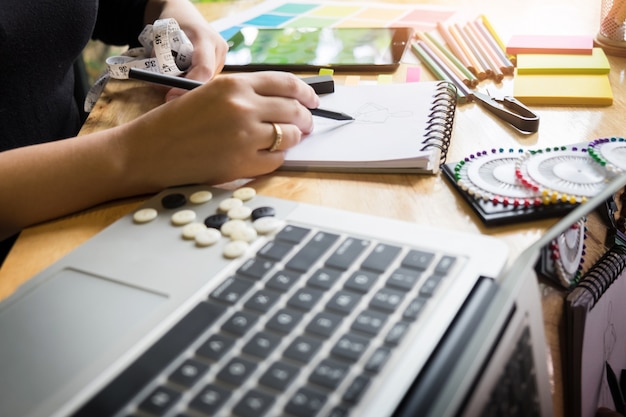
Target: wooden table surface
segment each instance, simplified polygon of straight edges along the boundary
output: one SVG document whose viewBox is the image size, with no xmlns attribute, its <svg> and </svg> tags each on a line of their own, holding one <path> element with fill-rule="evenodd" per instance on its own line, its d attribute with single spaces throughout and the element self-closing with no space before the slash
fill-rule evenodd
<svg viewBox="0 0 626 417">
<path fill-rule="evenodd" d="M 324 173 L 279 171 L 256 179 L 249 184 L 261 194 L 430 225 L 439 227 L 495 236 L 509 246 L 513 257 L 539 238 L 555 219 L 497 227 L 486 227 L 442 175 L 419 175 Z M 615 98 L 613 105 L 608 107 L 534 106 L 541 119 L 539 132 L 529 135 L 522 135 L 474 103 L 460 104 L 457 108 L 454 131 L 447 161 L 455 162 L 472 153 L 493 148 L 538 149 L 588 141 L 598 138 L 625 135 L 626 95 L 626 58 L 609 57 L 611 67 L 610 80 Z M 24 230 L 0 271 L 0 299 L 9 295 L 23 282 L 120 217 L 128 213 L 145 200 L 146 195 L 131 199 L 116 201 Z M 596 35 L 600 20 L 600 1 L 576 0 L 530 0 L 523 2 L 484 2 L 477 0 L 441 0 L 428 3 L 453 8 L 471 16 L 486 14 L 504 41 L 516 33 Z M 123 123 L 162 103 L 164 96 L 151 86 L 133 81 L 111 81 L 80 133 L 87 133 Z M 560 382 L 559 329 L 563 304 L 563 292 L 542 284 L 544 318 L 554 377 L 555 415 L 562 415 L 563 405 Z M 199 3 L 198 7 L 209 20 L 231 15 L 254 5 L 257 1 L 244 0 L 235 2 Z M 479 86 L 493 93 L 511 91 L 512 77 L 508 76 L 500 85 L 486 80 Z M 403 67 L 394 76 L 396 80 L 403 80 Z M 423 68 L 422 79 L 432 78 L 427 70 Z"/>
</svg>

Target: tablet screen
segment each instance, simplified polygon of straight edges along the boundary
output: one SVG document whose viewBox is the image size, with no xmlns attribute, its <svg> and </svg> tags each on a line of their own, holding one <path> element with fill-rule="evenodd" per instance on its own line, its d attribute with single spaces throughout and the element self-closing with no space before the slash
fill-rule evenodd
<svg viewBox="0 0 626 417">
<path fill-rule="evenodd" d="M 228 41 L 229 49 L 226 60 L 225 70 L 251 70 L 266 69 L 307 70 L 326 67 L 338 70 L 373 70 L 377 71 L 392 70 L 398 66 L 412 32 L 410 28 L 286 28 L 274 29 L 247 27 L 242 29 Z"/>
</svg>

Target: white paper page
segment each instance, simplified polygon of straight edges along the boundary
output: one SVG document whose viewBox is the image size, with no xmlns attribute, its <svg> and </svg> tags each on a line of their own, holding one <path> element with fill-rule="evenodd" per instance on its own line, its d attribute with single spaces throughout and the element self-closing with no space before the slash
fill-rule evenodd
<svg viewBox="0 0 626 417">
<path fill-rule="evenodd" d="M 319 107 L 326 109 L 346 113 L 354 117 L 355 121 L 337 121 L 314 116 L 314 132 L 308 136 L 304 137 L 300 144 L 288 151 L 286 157 L 286 165 L 295 161 L 343 161 L 362 162 L 400 159 L 427 158 L 432 154 L 430 150 L 423 151 L 423 141 L 437 82 L 420 82 L 401 84 L 363 84 L 352 86 L 336 85 L 334 93 L 323 96 Z"/>
</svg>

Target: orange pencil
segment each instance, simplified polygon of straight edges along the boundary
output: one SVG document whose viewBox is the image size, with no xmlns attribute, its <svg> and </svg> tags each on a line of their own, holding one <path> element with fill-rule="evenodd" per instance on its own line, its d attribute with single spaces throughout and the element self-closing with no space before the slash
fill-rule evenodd
<svg viewBox="0 0 626 417">
<path fill-rule="evenodd" d="M 501 66 L 496 57 L 495 54 L 481 36 L 473 22 L 469 21 L 467 25 L 468 30 L 468 34 L 472 39 L 475 43 L 477 48 L 481 53 L 484 59 L 492 70 L 492 76 L 496 82 L 501 82 L 504 77 L 504 74 L 501 68 Z"/>
<path fill-rule="evenodd" d="M 433 53 L 438 57 L 440 62 L 447 67 L 447 69 L 454 73 L 463 83 L 469 87 L 474 87 L 469 79 L 459 68 L 455 63 L 451 61 L 439 47 L 434 43 L 422 32 L 416 32 L 416 35 L 420 41 L 422 41 L 428 48 Z"/>
<path fill-rule="evenodd" d="M 467 68 L 474 73 L 476 77 L 480 80 L 484 80 L 486 78 L 486 74 L 484 70 L 472 54 L 469 48 L 464 39 L 460 33 L 457 24 L 450 26 L 450 32 L 459 45 L 463 50 L 470 61 L 472 65 Z"/>
<path fill-rule="evenodd" d="M 461 36 L 463 36 L 471 51 L 474 55 L 475 59 L 479 62 L 479 64 L 484 70 L 486 74 L 487 78 L 492 77 L 493 73 L 492 69 L 487 63 L 481 53 L 471 35 L 466 25 L 460 29 Z"/>
<path fill-rule="evenodd" d="M 491 47 L 492 51 L 496 54 L 501 65 L 502 73 L 509 74 L 514 74 L 514 66 L 508 58 L 504 52 L 499 46 L 497 42 L 490 32 L 484 24 L 482 20 L 476 20 L 474 23 L 479 32 L 485 40 Z"/>
<path fill-rule="evenodd" d="M 454 38 L 447 27 L 444 26 L 441 22 L 437 22 L 437 29 L 444 41 L 452 51 L 467 69 L 471 64 L 468 57 Z"/>
</svg>

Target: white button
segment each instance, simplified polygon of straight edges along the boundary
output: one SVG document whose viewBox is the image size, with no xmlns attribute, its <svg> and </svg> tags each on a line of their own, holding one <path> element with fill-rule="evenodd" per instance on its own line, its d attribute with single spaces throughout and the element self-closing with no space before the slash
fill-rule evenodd
<svg viewBox="0 0 626 417">
<path fill-rule="evenodd" d="M 233 208 L 228 211 L 227 214 L 229 218 L 234 219 L 244 220 L 249 218 L 253 210 L 249 207 L 245 206 L 241 205 L 243 206 L 235 207 Z"/>
<path fill-rule="evenodd" d="M 227 198 L 223 200 L 222 200 L 219 205 L 219 210 L 225 213 L 226 213 L 233 208 L 238 207 L 243 205 L 243 201 L 241 199 L 233 198 Z"/>
<path fill-rule="evenodd" d="M 247 201 L 251 199 L 256 195 L 256 191 L 254 188 L 248 187 L 243 187 L 238 189 L 233 192 L 233 197 L 234 197 L 243 201 Z"/>
<path fill-rule="evenodd" d="M 274 217 L 263 217 L 258 219 L 253 222 L 253 226 L 258 233 L 263 235 L 265 234 L 269 234 L 273 233 L 282 227 L 284 223 L 283 221 Z"/>
<path fill-rule="evenodd" d="M 216 243 L 220 240 L 222 236 L 220 232 L 216 229 L 210 228 L 205 228 L 204 230 L 198 231 L 196 235 L 195 234 L 195 239 L 196 245 L 204 247 L 212 245 Z"/>
<path fill-rule="evenodd" d="M 190 240 L 194 239 L 198 232 L 199 232 L 206 229 L 207 227 L 202 223 L 197 222 L 193 222 L 188 224 L 183 227 L 182 232 L 182 237 L 185 239 Z"/>
<path fill-rule="evenodd" d="M 202 204 L 207 202 L 211 200 L 213 196 L 211 192 L 210 191 L 202 190 L 204 191 L 199 191 L 195 192 L 189 197 L 189 201 L 194 204 Z"/>
<path fill-rule="evenodd" d="M 153 220 L 157 217 L 158 213 L 156 209 L 150 208 L 145 208 L 137 211 L 133 214 L 133 218 L 134 222 L 139 223 L 145 223 L 149 222 Z"/>
<path fill-rule="evenodd" d="M 249 243 L 242 241 L 232 241 L 225 245 L 223 252 L 224 257 L 231 259 L 233 259 L 243 255 L 249 247 Z"/>
<path fill-rule="evenodd" d="M 257 233 L 255 229 L 249 226 L 244 227 L 246 228 L 236 228 L 230 235 L 231 240 L 235 241 L 236 240 L 244 241 L 246 242 L 250 242 L 254 241 L 257 237 Z"/>
<path fill-rule="evenodd" d="M 196 219 L 196 213 L 192 210 L 184 209 L 186 210 L 181 210 L 173 214 L 171 218 L 171 221 L 173 224 L 178 226 L 188 224 Z"/>
<path fill-rule="evenodd" d="M 223 235 L 226 236 L 230 236 L 236 229 L 240 229 L 248 227 L 247 223 L 242 220 L 234 219 L 226 222 L 222 225 L 220 230 Z"/>
</svg>

